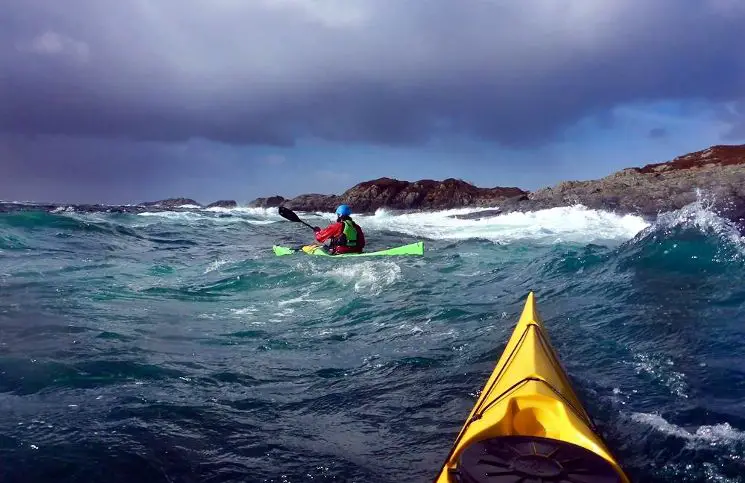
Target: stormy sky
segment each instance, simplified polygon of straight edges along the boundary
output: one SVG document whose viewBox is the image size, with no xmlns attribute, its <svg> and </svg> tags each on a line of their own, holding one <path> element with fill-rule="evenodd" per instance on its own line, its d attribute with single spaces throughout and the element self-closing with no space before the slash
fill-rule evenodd
<svg viewBox="0 0 745 483">
<path fill-rule="evenodd" d="M 361 180 L 385 175 L 405 179 L 460 177 L 482 186 L 505 185 L 531 189 L 563 180 L 599 177 L 626 166 L 661 161 L 717 143 L 745 143 L 745 2 L 736 0 L 207 0 L 0 0 L 0 199 L 77 202 L 130 202 L 184 195 L 206 203 L 224 197 L 244 202 L 261 195 L 340 191 Z"/>
</svg>

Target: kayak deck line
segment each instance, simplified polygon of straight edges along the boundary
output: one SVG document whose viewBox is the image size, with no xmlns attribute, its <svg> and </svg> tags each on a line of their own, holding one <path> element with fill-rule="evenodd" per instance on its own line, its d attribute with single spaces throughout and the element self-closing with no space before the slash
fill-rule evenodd
<svg viewBox="0 0 745 483">
<path fill-rule="evenodd" d="M 543 377 L 536 375 L 532 375 L 523 378 L 504 391 L 480 411 L 478 411 L 480 417 L 492 406 L 496 404 L 509 393 L 513 392 L 518 386 L 530 381 L 540 382 L 546 385 L 559 397 L 564 400 L 567 405 L 573 409 L 577 416 L 585 420 L 585 423 L 594 428 L 594 424 L 586 413 L 580 408 L 575 407 L 571 400 L 567 398 L 553 385 Z M 536 323 L 530 323 L 523 332 L 518 343 L 511 353 L 506 363 L 489 389 L 489 393 L 492 389 L 501 376 L 503 372 L 514 359 L 515 353 L 517 349 L 527 335 L 529 329 L 534 327 L 539 328 Z M 548 350 L 549 344 L 547 344 L 542 332 L 538 329 L 537 334 L 546 349 L 548 354 L 552 354 L 552 351 Z M 560 364 L 560 361 L 554 360 L 555 364 Z"/>
<path fill-rule="evenodd" d="M 561 394 L 559 390 L 558 390 L 542 378 L 534 377 L 527 377 L 516 383 L 506 391 L 499 395 L 496 399 L 485 406 L 478 414 L 474 415 L 471 421 L 475 421 L 483 418 L 484 413 L 489 410 L 493 406 L 498 404 L 500 400 L 507 396 L 529 382 L 538 382 L 544 384 L 556 394 L 559 398 L 563 399 L 568 406 L 573 410 L 578 417 L 582 418 L 581 411 L 574 407 L 570 401 Z M 589 420 L 585 423 L 594 430 L 597 429 L 593 423 Z"/>
<path fill-rule="evenodd" d="M 521 316 L 509 339 L 505 348 L 463 426 L 455 439 L 435 481 L 440 483 L 467 482 L 580 482 L 629 483 L 630 481 L 598 433 L 598 429 L 580 401 L 553 347 L 535 306 L 534 293 L 530 292 Z"/>
</svg>

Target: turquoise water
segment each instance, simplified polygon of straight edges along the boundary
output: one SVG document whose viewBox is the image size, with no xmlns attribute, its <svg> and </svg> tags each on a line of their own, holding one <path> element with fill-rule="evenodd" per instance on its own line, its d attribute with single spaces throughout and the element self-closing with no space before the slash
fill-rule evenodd
<svg viewBox="0 0 745 483">
<path fill-rule="evenodd" d="M 456 212 L 402 215 L 384 213 L 360 218 L 371 250 L 424 239 L 425 256 L 345 260 L 303 256 L 274 257 L 271 245 L 310 242 L 310 229 L 280 219 L 274 211 L 244 209 L 132 214 L 27 211 L 0 213 L 0 481 L 430 481 L 435 475 L 514 326 L 528 292 L 532 290 L 559 355 L 607 441 L 636 482 L 745 482 L 745 358 L 744 244 L 734 229 L 698 204 L 649 224 L 635 217 L 619 217 L 578 207 L 470 221 L 449 217 Z M 323 224 L 330 215 L 306 215 L 311 224 Z"/>
</svg>

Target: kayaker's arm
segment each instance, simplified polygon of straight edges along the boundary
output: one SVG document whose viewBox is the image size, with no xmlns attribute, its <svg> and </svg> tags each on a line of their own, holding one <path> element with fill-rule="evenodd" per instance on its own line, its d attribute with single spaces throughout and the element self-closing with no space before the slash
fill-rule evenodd
<svg viewBox="0 0 745 483">
<path fill-rule="evenodd" d="M 343 232 L 343 223 L 333 223 L 323 230 L 317 231 L 315 233 L 316 240 L 321 243 L 325 242 L 329 238 L 341 236 Z"/>
</svg>

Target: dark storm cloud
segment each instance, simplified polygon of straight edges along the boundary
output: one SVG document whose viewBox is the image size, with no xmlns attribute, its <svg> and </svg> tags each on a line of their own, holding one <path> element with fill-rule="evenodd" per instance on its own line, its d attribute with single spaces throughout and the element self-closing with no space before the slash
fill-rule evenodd
<svg viewBox="0 0 745 483">
<path fill-rule="evenodd" d="M 745 57 L 741 50 L 745 11 L 741 0 L 565 0 L 432 0 L 424 3 L 395 0 L 135 0 L 123 2 L 26 0 L 0 4 L 0 129 L 13 132 L 176 141 L 196 136 L 237 144 L 292 144 L 297 137 L 309 134 L 330 140 L 407 144 L 421 141 L 443 130 L 474 135 L 515 146 L 545 142 L 569 124 L 589 114 L 602 120 L 605 110 L 624 102 L 695 98 L 720 103 L 745 97 Z"/>
</svg>

